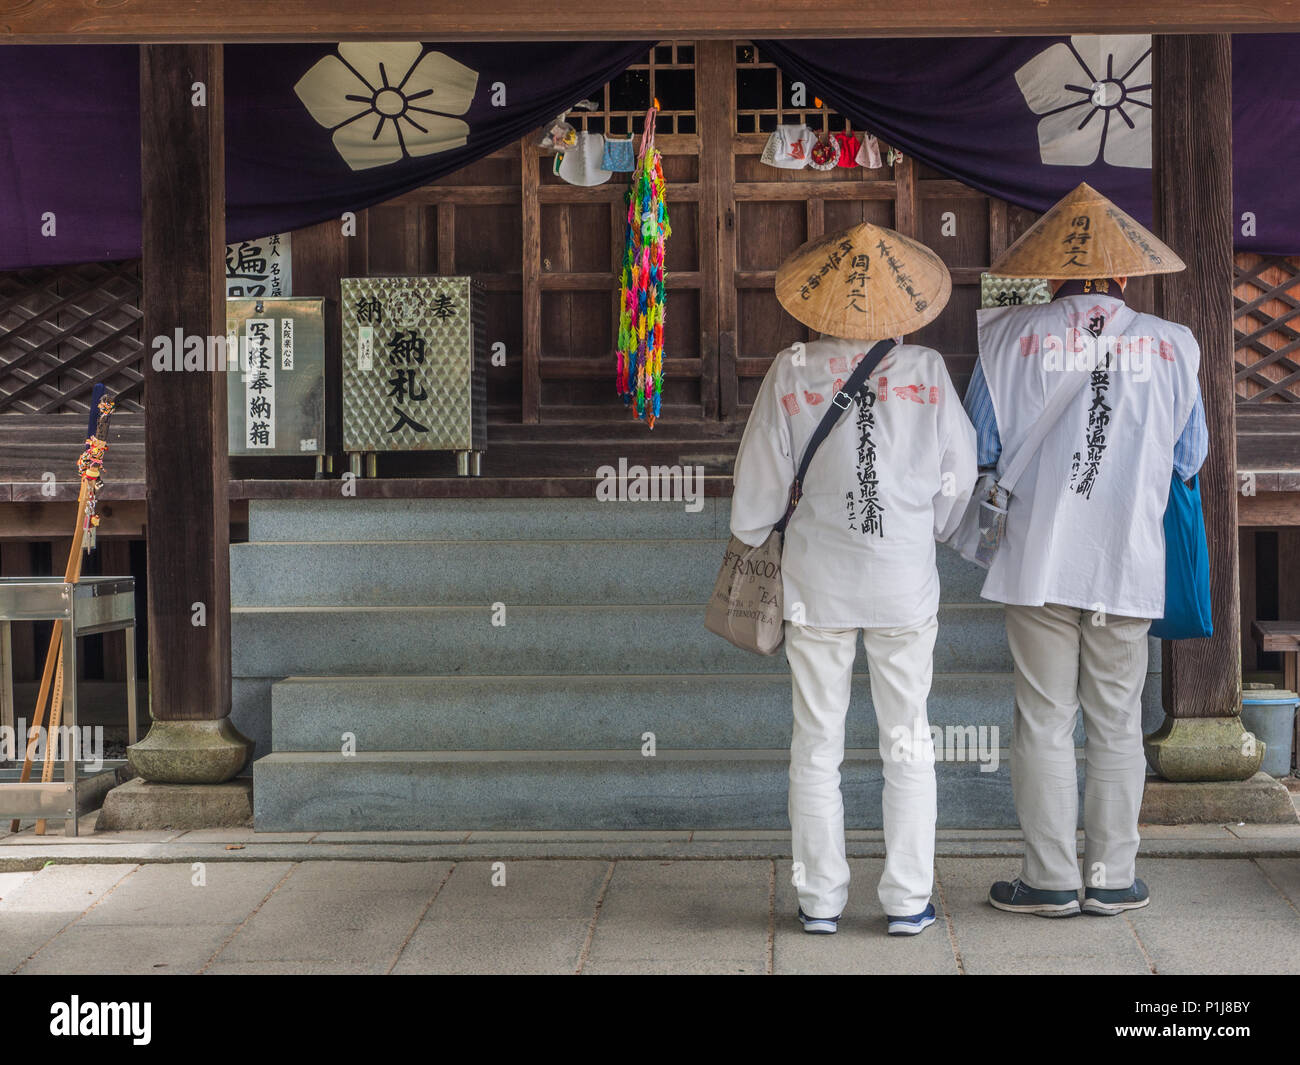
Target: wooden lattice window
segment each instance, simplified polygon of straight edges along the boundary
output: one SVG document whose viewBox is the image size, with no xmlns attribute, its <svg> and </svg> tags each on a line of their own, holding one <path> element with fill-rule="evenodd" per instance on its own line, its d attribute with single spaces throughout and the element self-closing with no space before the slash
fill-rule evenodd
<svg viewBox="0 0 1300 1065">
<path fill-rule="evenodd" d="M 93 385 L 102 381 L 117 398 L 119 410 L 140 411 L 143 389 L 141 323 L 141 284 L 138 260 L 19 270 L 0 273 L 0 414 L 51 414 L 88 412 Z"/>
<path fill-rule="evenodd" d="M 801 106 L 795 106 L 795 95 L 784 74 L 775 62 L 765 59 L 753 43 L 743 42 L 735 46 L 736 65 L 737 105 L 735 112 L 735 131 L 740 134 L 772 132 L 779 124 L 804 124 L 819 132 L 845 130 L 847 121 L 817 97 L 806 86 Z"/>
<path fill-rule="evenodd" d="M 578 129 L 617 136 L 643 132 L 645 114 L 652 103 L 658 100 L 659 110 L 655 126 L 656 137 L 667 134 L 693 134 L 697 133 L 695 86 L 695 45 L 690 42 L 665 41 L 652 48 L 645 62 L 634 63 L 605 85 L 594 101 L 600 105 L 595 111 L 574 110 L 569 113 L 569 121 Z"/>
<path fill-rule="evenodd" d="M 1242 253 L 1236 256 L 1234 273 L 1235 367 L 1236 394 L 1239 403 L 1254 404 L 1300 403 L 1300 328 L 1294 320 L 1300 315 L 1300 258 Z"/>
<path fill-rule="evenodd" d="M 535 136 L 523 141 L 523 348 L 522 421 L 629 423 L 627 412 L 614 393 L 613 370 L 619 311 L 617 293 L 625 237 L 627 173 L 594 187 L 574 187 L 554 174 L 552 156 L 538 149 Z M 669 245 L 670 310 L 665 323 L 666 368 L 663 401 L 666 420 L 700 420 L 709 405 L 704 362 L 713 332 L 712 274 L 704 269 L 714 237 L 700 227 L 714 212 L 713 189 L 705 180 L 697 89 L 698 47 L 693 43 L 666 41 L 651 47 L 644 62 L 633 64 L 596 94 L 597 110 L 571 110 L 567 118 L 579 129 L 618 137 L 641 134 L 647 110 L 656 99 L 660 108 L 654 132 L 668 186 L 673 235 Z"/>
</svg>

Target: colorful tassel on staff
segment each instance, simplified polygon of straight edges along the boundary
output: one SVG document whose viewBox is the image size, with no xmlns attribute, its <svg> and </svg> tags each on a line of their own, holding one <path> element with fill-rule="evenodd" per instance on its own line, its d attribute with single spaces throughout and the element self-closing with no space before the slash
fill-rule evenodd
<svg viewBox="0 0 1300 1065">
<path fill-rule="evenodd" d="M 665 240 L 671 235 L 661 157 L 653 142 L 655 112 L 653 108 L 647 117 L 638 163 L 627 192 L 627 230 L 620 283 L 616 386 L 620 399 L 634 411 L 652 429 L 661 412 L 663 339 L 666 302 Z"/>
</svg>

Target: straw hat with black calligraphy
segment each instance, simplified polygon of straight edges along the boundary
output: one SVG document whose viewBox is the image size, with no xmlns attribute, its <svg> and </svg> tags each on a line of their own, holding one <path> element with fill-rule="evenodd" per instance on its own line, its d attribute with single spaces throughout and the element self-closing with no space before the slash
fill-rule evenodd
<svg viewBox="0 0 1300 1065">
<path fill-rule="evenodd" d="M 1085 182 L 1081 184 L 1050 209 L 989 268 L 992 274 L 1009 277 L 1028 277 L 1055 280 L 1081 278 L 1117 278 L 1176 272 L 1186 268 L 1179 256 L 1133 218 Z"/>
<path fill-rule="evenodd" d="M 786 259 L 777 272 L 775 291 L 780 304 L 795 318 L 819 334 L 848 339 L 867 340 L 885 339 L 914 332 L 937 317 L 951 296 L 951 276 L 939 256 L 927 247 L 890 229 L 867 222 L 809 241 Z"/>
</svg>

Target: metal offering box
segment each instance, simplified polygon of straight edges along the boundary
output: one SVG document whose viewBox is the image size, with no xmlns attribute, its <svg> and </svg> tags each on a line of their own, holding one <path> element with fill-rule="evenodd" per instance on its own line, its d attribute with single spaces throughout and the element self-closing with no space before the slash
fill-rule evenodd
<svg viewBox="0 0 1300 1065">
<path fill-rule="evenodd" d="M 980 274 L 981 282 L 981 308 L 1035 304 L 1045 304 L 1051 301 L 1051 291 L 1049 282 L 1042 279 L 1004 277 L 985 272 Z"/>
<path fill-rule="evenodd" d="M 325 299 L 316 298 L 269 297 L 256 299 L 227 299 L 226 350 L 232 353 L 238 343 L 239 368 L 228 371 L 228 451 L 231 456 L 322 456 L 325 452 Z"/>
<path fill-rule="evenodd" d="M 469 277 L 416 276 L 413 277 L 342 278 L 343 445 L 358 473 L 360 454 L 385 451 L 436 450 L 457 451 L 459 473 L 478 473 L 486 441 L 486 342 L 483 289 Z"/>
</svg>

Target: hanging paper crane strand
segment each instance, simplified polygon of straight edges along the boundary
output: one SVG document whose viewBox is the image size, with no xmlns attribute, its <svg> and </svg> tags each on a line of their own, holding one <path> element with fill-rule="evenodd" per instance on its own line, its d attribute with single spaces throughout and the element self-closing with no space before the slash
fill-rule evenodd
<svg viewBox="0 0 1300 1065">
<path fill-rule="evenodd" d="M 646 134 L 627 194 L 627 230 L 621 276 L 616 385 L 619 396 L 652 429 L 661 411 L 663 336 L 666 302 L 665 244 L 671 233 L 666 202 L 666 188 L 660 154 L 653 146 L 654 111 L 646 119 Z"/>
</svg>

